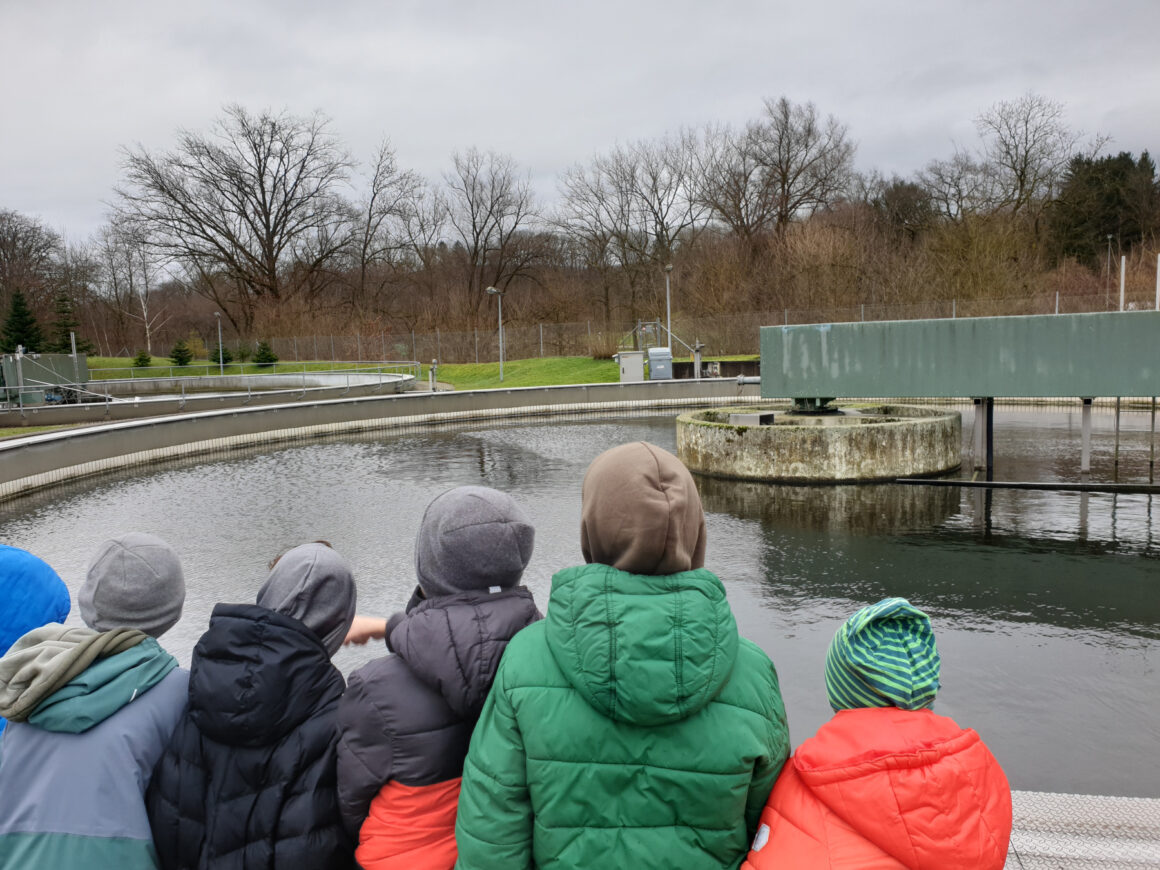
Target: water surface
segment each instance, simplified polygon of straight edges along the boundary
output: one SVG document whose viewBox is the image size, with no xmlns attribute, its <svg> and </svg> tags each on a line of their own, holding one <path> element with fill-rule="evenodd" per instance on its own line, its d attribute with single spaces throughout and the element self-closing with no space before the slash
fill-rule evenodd
<svg viewBox="0 0 1160 870">
<path fill-rule="evenodd" d="M 932 615 L 943 660 L 943 686 L 936 709 L 979 731 L 1001 760 L 1015 788 L 1160 797 L 1160 546 L 1156 542 L 1152 497 L 894 486 L 820 488 L 775 486 L 699 479 L 709 527 L 708 567 L 723 577 L 742 632 L 763 646 L 778 666 L 795 744 L 828 718 L 822 673 L 825 649 L 839 623 L 856 608 L 892 594 L 907 597 Z M 543 605 L 552 572 L 579 561 L 580 478 L 592 457 L 616 443 L 644 439 L 675 450 L 673 416 L 648 415 L 371 436 L 235 452 L 81 482 L 0 505 L 0 541 L 31 550 L 57 567 L 75 595 L 90 555 L 105 538 L 137 528 L 173 542 L 186 567 L 189 594 L 183 619 L 163 641 L 185 664 L 215 602 L 252 600 L 271 558 L 292 545 L 320 538 L 331 541 L 355 566 L 362 612 L 386 614 L 404 604 L 413 585 L 413 543 L 421 513 L 432 496 L 457 484 L 480 483 L 509 491 L 527 508 L 537 527 L 536 551 L 525 578 Z M 1078 480 L 1079 410 L 1002 408 L 997 411 L 997 476 L 1002 479 Z M 1148 414 L 1132 412 L 1123 418 L 1120 479 L 1147 480 Z M 1092 479 L 1112 479 L 1111 415 L 1097 410 Z M 346 671 L 380 653 L 382 648 L 343 650 L 335 660 Z M 964 417 L 964 442 L 970 444 L 970 413 Z"/>
</svg>

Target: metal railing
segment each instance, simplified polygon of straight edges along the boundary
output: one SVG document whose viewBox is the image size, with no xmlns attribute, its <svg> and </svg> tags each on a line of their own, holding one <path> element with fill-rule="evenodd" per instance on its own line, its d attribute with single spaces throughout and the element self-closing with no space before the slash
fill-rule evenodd
<svg viewBox="0 0 1160 870">
<path fill-rule="evenodd" d="M 91 380 L 162 380 L 180 378 L 227 377 L 298 374 L 356 373 L 361 374 L 407 374 L 419 379 L 421 375 L 421 364 L 416 361 L 387 360 L 379 362 L 329 361 L 323 363 L 303 361 L 297 362 L 253 363 L 200 363 L 183 366 L 158 366 L 119 368 L 93 368 L 89 370 Z"/>
<path fill-rule="evenodd" d="M 63 383 L 43 381 L 25 377 L 22 385 L 2 386 L 3 406 L 23 412 L 26 406 L 101 403 L 108 404 L 137 402 L 140 395 L 114 396 L 111 389 L 99 390 L 100 385 L 120 384 L 129 381 L 146 389 L 162 384 L 170 384 L 180 395 L 180 407 L 184 408 L 187 397 L 187 385 L 215 377 L 228 379 L 229 383 L 223 383 L 212 388 L 225 392 L 245 392 L 247 405 L 253 395 L 255 382 L 274 375 L 286 380 L 285 390 L 301 390 L 301 397 L 311 390 L 334 388 L 334 384 L 308 385 L 307 380 L 312 377 L 345 376 L 346 393 L 351 389 L 351 376 L 380 378 L 379 388 L 386 382 L 382 378 L 412 377 L 417 383 L 421 377 L 421 364 L 410 361 L 389 361 L 381 363 L 354 363 L 342 362 L 335 364 L 299 363 L 274 363 L 267 365 L 235 365 L 231 366 L 203 365 L 159 367 L 138 367 L 131 369 L 89 369 L 90 381 L 83 383 Z M 45 402 L 25 402 L 28 393 L 45 392 Z M 288 380 L 292 376 L 301 377 L 302 383 L 299 387 Z"/>
</svg>

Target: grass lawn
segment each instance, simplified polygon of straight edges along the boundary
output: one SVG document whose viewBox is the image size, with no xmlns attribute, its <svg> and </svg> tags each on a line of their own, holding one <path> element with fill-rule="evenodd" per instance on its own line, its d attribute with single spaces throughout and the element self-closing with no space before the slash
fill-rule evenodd
<svg viewBox="0 0 1160 870">
<path fill-rule="evenodd" d="M 499 362 L 474 364 L 441 364 L 438 370 L 438 380 L 458 390 L 616 382 L 619 378 L 619 365 L 612 359 L 595 360 L 589 357 L 549 357 L 504 361 L 504 381 L 499 380 Z M 184 376 L 188 377 L 217 375 L 218 365 L 207 361 L 198 361 L 186 367 L 164 366 L 165 358 L 154 358 L 159 365 L 148 368 L 133 368 L 131 358 L 88 357 L 89 369 L 105 369 L 93 375 L 94 380 L 115 378 Z M 274 366 L 226 364 L 225 374 L 290 373 L 308 371 L 353 369 L 358 364 L 321 361 L 279 363 Z M 731 356 L 704 357 L 704 361 L 719 360 L 757 360 L 758 355 L 735 355 Z M 423 365 L 422 377 L 425 381 L 429 376 L 429 366 Z M 373 363 L 361 363 L 363 367 L 373 366 Z"/>
<path fill-rule="evenodd" d="M 55 426 L 39 426 L 17 427 L 0 427 L 0 439 L 34 434 L 68 428 L 75 428 L 74 426 L 60 425 Z"/>
<path fill-rule="evenodd" d="M 595 360 L 588 357 L 555 357 L 504 361 L 504 381 L 499 380 L 499 363 L 461 364 L 443 364 L 438 367 L 438 380 L 459 390 L 614 382 L 619 380 L 619 368 L 615 360 Z M 423 377 L 428 378 L 429 366 L 423 366 Z"/>
</svg>

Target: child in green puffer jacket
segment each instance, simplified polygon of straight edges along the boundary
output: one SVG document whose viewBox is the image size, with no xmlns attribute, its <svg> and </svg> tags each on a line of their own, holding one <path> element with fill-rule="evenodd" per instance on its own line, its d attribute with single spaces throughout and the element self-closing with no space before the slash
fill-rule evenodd
<svg viewBox="0 0 1160 870">
<path fill-rule="evenodd" d="M 703 510 L 691 475 L 674 455 L 642 441 L 617 447 L 596 457 L 585 476 L 582 493 L 581 549 L 586 563 L 555 574 L 546 618 L 522 630 L 509 643 L 470 746 L 463 778 L 456 833 L 461 870 L 507 867 L 570 868 L 606 867 L 737 868 L 744 857 L 766 798 L 789 752 L 786 722 L 774 665 L 756 645 L 739 637 L 722 582 L 703 567 L 706 541 Z"/>
</svg>

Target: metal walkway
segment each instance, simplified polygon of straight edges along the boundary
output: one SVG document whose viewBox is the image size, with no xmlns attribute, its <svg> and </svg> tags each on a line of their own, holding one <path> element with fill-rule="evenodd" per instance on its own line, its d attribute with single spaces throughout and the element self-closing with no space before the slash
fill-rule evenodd
<svg viewBox="0 0 1160 870">
<path fill-rule="evenodd" d="M 1006 870 L 1139 870 L 1160 868 L 1160 799 L 1153 799 L 1015 791 L 1013 795 L 1014 824 Z"/>
</svg>

